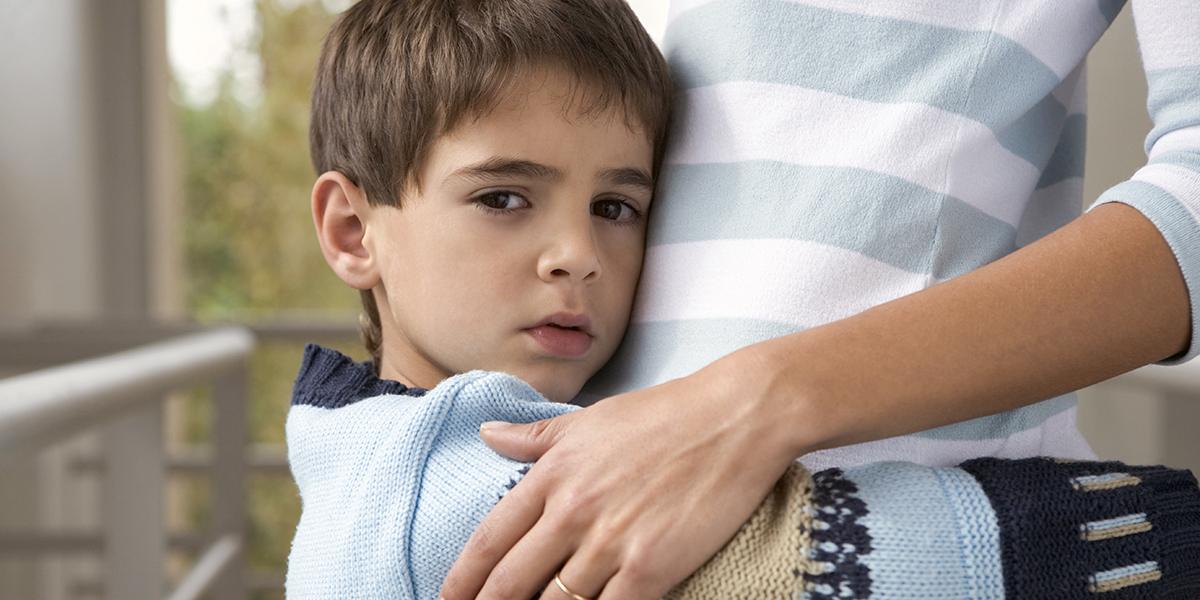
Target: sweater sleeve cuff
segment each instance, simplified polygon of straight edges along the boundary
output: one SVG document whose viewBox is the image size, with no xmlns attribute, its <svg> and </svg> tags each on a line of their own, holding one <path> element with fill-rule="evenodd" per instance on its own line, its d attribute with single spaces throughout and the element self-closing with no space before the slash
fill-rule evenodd
<svg viewBox="0 0 1200 600">
<path fill-rule="evenodd" d="M 1196 216 L 1180 199 L 1185 198 L 1200 198 L 1200 172 L 1181 163 L 1155 162 L 1141 169 L 1133 180 L 1121 183 L 1103 193 L 1091 208 L 1111 202 L 1126 204 L 1138 210 L 1156 226 L 1174 253 L 1186 284 L 1191 305 L 1192 324 L 1192 338 L 1188 350 L 1161 362 L 1166 365 L 1183 363 L 1200 354 L 1200 343 L 1196 340 L 1200 333 L 1200 303 L 1195 299 L 1200 298 L 1200 225 Z M 1171 156 L 1166 156 L 1161 160 L 1169 160 Z M 1194 166 L 1200 170 L 1200 163 Z"/>
<path fill-rule="evenodd" d="M 1116 462 L 1073 462 L 1040 458 L 1011 461 L 983 457 L 962 463 L 961 468 L 974 476 L 990 499 L 1000 527 L 1000 546 L 1007 597 L 1122 600 L 1136 598 L 1184 599 L 1200 597 L 1200 515 L 1200 490 L 1191 472 L 1158 466 L 1136 467 Z"/>
</svg>

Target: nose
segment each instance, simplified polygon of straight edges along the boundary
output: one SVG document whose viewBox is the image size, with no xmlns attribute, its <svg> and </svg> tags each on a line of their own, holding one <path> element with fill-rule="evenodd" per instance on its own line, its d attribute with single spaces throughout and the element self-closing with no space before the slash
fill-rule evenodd
<svg viewBox="0 0 1200 600">
<path fill-rule="evenodd" d="M 585 219 L 573 219 L 571 223 L 561 223 L 550 237 L 539 258 L 538 265 L 538 276 L 547 283 L 564 280 L 569 281 L 591 282 L 599 278 L 601 274 L 600 253 L 590 216 Z"/>
</svg>

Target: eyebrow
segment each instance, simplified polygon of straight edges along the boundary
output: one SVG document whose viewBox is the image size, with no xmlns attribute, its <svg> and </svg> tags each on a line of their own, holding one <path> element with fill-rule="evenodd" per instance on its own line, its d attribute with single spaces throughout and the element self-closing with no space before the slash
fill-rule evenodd
<svg viewBox="0 0 1200 600">
<path fill-rule="evenodd" d="M 640 169 L 626 167 L 606 170 L 600 174 L 600 179 L 612 185 L 636 187 L 652 192 L 654 189 L 654 181 L 650 174 Z"/>
<path fill-rule="evenodd" d="M 516 177 L 547 181 L 557 181 L 563 178 L 563 172 L 557 168 L 532 161 L 499 157 L 494 157 L 484 161 L 457 169 L 448 176 L 447 180 L 458 178 L 485 182 L 490 180 Z M 654 180 L 646 171 L 636 168 L 627 167 L 603 170 L 599 175 L 599 179 L 611 185 L 634 187 L 654 191 Z"/>
<path fill-rule="evenodd" d="M 517 177 L 551 181 L 561 180 L 564 174 L 558 169 L 532 161 L 494 157 L 484 161 L 457 169 L 448 176 L 447 180 L 455 178 L 484 181 L 509 177 Z"/>
</svg>

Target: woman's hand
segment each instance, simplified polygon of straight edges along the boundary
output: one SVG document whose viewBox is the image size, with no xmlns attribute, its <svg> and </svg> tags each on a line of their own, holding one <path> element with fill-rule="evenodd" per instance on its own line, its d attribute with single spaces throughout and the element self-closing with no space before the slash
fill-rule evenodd
<svg viewBox="0 0 1200 600">
<path fill-rule="evenodd" d="M 447 577 L 441 593 L 445 600 L 487 599 L 526 600 L 545 588 L 542 598 L 562 600 L 567 596 L 551 581 L 561 569 L 561 581 L 579 596 L 604 600 L 658 599 L 714 555 L 736 532 L 799 452 L 784 437 L 795 422 L 755 399 L 765 397 L 743 387 L 747 377 L 723 377 L 738 359 L 720 361 L 691 377 L 604 400 L 591 407 L 558 418 L 525 425 L 490 425 L 481 430 L 485 442 L 502 454 L 523 461 L 538 461 L 524 479 L 503 498 L 477 529 Z"/>
</svg>

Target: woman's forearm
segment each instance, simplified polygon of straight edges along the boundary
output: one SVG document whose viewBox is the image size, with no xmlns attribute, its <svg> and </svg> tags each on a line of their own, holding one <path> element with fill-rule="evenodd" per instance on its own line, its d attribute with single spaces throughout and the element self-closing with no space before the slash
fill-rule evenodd
<svg viewBox="0 0 1200 600">
<path fill-rule="evenodd" d="M 758 395 L 779 421 L 797 425 L 792 442 L 799 453 L 916 432 L 1021 407 L 1095 383 L 1187 350 L 1191 324 L 1188 293 L 1173 254 L 1154 226 L 1136 210 L 1121 204 L 1105 204 L 1044 239 L 986 267 L 837 322 L 751 346 L 727 357 L 732 369 L 743 372 L 748 397 Z"/>
</svg>

